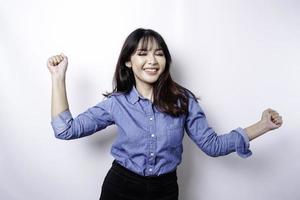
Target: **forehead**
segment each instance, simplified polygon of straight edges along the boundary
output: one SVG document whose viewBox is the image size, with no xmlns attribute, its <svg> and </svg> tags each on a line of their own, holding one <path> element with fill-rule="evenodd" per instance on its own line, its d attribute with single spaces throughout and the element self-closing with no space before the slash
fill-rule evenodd
<svg viewBox="0 0 300 200">
<path fill-rule="evenodd" d="M 161 49 L 161 46 L 160 46 L 155 38 L 151 36 L 147 36 L 149 37 L 144 37 L 140 39 L 137 49 L 151 50 L 154 49 L 154 50 L 157 49 Z"/>
</svg>

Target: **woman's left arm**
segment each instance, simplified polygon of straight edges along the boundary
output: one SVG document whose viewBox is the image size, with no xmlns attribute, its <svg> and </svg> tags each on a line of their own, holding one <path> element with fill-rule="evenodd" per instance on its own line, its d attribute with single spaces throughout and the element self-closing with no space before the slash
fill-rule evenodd
<svg viewBox="0 0 300 200">
<path fill-rule="evenodd" d="M 279 113 L 272 109 L 269 108 L 264 111 L 263 111 L 261 120 L 258 122 L 246 128 L 244 128 L 244 130 L 248 136 L 250 141 L 262 135 L 267 132 L 278 128 L 281 126 L 282 126 L 283 121 L 282 120 L 282 116 L 279 115 Z"/>
</svg>

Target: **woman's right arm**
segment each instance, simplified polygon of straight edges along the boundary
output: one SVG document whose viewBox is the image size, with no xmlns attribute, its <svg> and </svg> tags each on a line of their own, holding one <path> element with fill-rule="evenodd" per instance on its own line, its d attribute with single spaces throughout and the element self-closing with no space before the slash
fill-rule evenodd
<svg viewBox="0 0 300 200">
<path fill-rule="evenodd" d="M 47 65 L 52 77 L 52 91 L 51 114 L 51 124 L 56 138 L 67 140 L 79 138 L 87 136 L 105 128 L 110 125 L 115 123 L 111 114 L 112 106 L 112 99 L 110 98 L 104 100 L 80 114 L 77 117 L 73 118 L 69 108 L 66 91 L 65 78 L 68 63 L 68 59 L 64 54 L 49 57 Z"/>
<path fill-rule="evenodd" d="M 68 110 L 69 108 L 66 91 L 66 84 L 65 82 L 66 72 L 68 64 L 68 58 L 63 54 L 59 55 L 53 56 L 48 59 L 47 66 L 51 74 L 52 82 L 52 89 L 51 110 L 51 119 L 53 119 L 57 116 L 64 111 Z"/>
</svg>

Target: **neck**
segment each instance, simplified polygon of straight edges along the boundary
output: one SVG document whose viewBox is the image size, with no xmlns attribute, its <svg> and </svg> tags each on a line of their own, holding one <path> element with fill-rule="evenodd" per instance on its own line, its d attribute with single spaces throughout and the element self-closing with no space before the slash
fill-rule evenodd
<svg viewBox="0 0 300 200">
<path fill-rule="evenodd" d="M 136 88 L 140 94 L 141 95 L 145 98 L 149 99 L 152 103 L 153 101 L 153 87 L 152 85 L 144 84 L 146 85 L 138 84 L 137 83 Z"/>
</svg>

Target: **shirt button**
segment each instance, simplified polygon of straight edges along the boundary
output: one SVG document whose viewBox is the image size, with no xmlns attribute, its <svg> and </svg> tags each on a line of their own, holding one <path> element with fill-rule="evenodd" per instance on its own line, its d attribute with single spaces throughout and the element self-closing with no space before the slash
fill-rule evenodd
<svg viewBox="0 0 300 200">
<path fill-rule="evenodd" d="M 150 168 L 149 171 L 152 172 L 152 168 Z"/>
<path fill-rule="evenodd" d="M 153 120 L 152 116 L 150 119 L 151 120 Z"/>
<path fill-rule="evenodd" d="M 152 152 L 149 154 L 152 156 L 155 154 Z"/>
<path fill-rule="evenodd" d="M 151 134 L 151 137 L 155 137 L 155 135 L 153 134 Z"/>
</svg>

